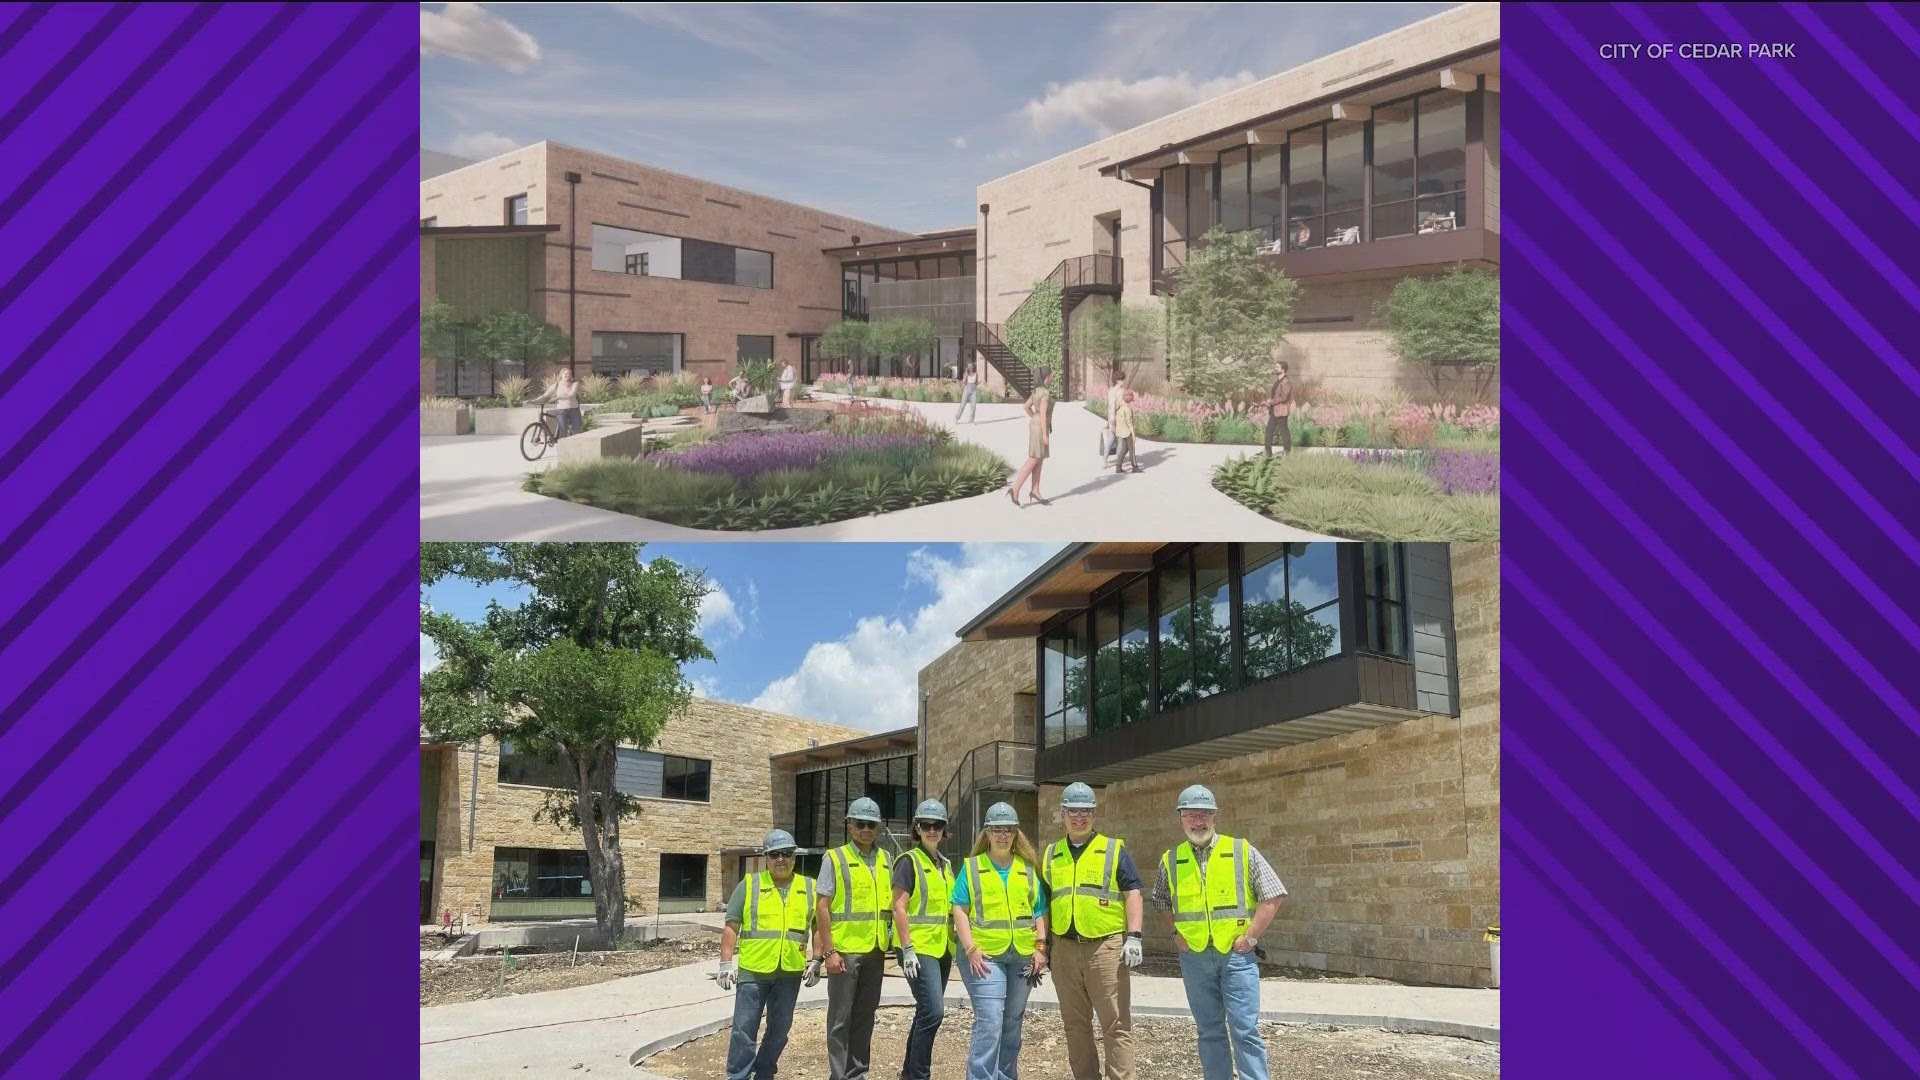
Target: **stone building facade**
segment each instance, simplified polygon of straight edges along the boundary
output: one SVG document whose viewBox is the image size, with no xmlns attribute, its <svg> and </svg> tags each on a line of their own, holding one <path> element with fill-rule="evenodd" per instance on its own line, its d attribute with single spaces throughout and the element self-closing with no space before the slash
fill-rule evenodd
<svg viewBox="0 0 1920 1080">
<path fill-rule="evenodd" d="M 794 803 L 793 773 L 769 766 L 774 755 L 860 736 L 856 730 L 696 697 L 686 713 L 669 723 L 649 751 L 711 762 L 707 801 L 642 797 L 642 812 L 621 824 L 629 915 L 637 917 L 659 910 L 661 855 L 703 856 L 706 863 L 705 909 L 723 905 L 745 853 L 757 849 L 771 827 L 790 827 Z M 583 849 L 577 832 L 533 821 L 546 796 L 543 788 L 500 783 L 500 745 L 491 738 L 477 745 L 422 746 L 423 854 L 423 914 L 488 921 L 493 908 L 496 848 L 575 852 Z"/>
</svg>

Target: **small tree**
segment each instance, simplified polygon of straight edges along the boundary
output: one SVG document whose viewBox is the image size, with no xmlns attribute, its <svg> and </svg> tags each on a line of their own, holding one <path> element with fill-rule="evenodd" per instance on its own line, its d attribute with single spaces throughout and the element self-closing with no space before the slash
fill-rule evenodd
<svg viewBox="0 0 1920 1080">
<path fill-rule="evenodd" d="M 480 321 L 476 329 L 479 353 L 487 360 L 497 362 L 518 362 L 529 379 L 533 376 L 532 363 L 571 357 L 573 344 L 564 331 L 527 313 L 502 309 L 489 314 Z"/>
<path fill-rule="evenodd" d="M 1273 376 L 1275 350 L 1286 340 L 1299 285 L 1266 263 L 1258 254 L 1259 236 L 1251 231 L 1229 234 L 1217 226 L 1194 248 L 1185 264 L 1174 272 L 1175 291 L 1171 299 L 1173 375 L 1182 389 L 1201 398 L 1221 401 L 1264 394 Z"/>
<path fill-rule="evenodd" d="M 616 753 L 621 746 L 646 747 L 692 697 L 679 665 L 712 656 L 696 632 L 699 602 L 709 589 L 701 575 L 664 558 L 642 565 L 637 543 L 523 543 L 509 544 L 430 543 L 421 545 L 421 588 L 451 576 L 477 583 L 509 582 L 531 591 L 520 607 L 490 605 L 483 621 L 472 624 L 422 605 L 421 632 L 433 641 L 441 661 L 421 675 L 421 727 L 429 739 L 466 742 L 488 737 L 510 741 L 514 750 L 564 766 L 573 780 L 572 790 L 551 790 L 534 819 L 580 830 L 586 850 L 597 924 L 608 942 L 624 934 L 626 894 L 619 822 L 639 812 L 637 802 L 615 787 Z"/>
<path fill-rule="evenodd" d="M 834 324 L 822 333 L 816 344 L 817 351 L 828 358 L 848 361 L 849 375 L 853 374 L 854 362 L 868 354 L 871 324 L 865 321 L 853 320 L 844 320 Z"/>
<path fill-rule="evenodd" d="M 938 345 L 938 332 L 929 320 L 915 317 L 880 320 L 872 324 L 867 345 L 873 354 L 891 361 L 894 375 L 898 376 L 900 361 L 907 357 L 916 356 L 933 350 Z"/>
<path fill-rule="evenodd" d="M 1035 283 L 1032 292 L 1006 324 L 1005 343 L 1029 369 L 1051 368 L 1055 377 L 1049 382 L 1057 394 L 1063 383 L 1062 366 L 1064 331 L 1061 306 L 1061 287 L 1056 283 L 1044 279 Z"/>
<path fill-rule="evenodd" d="M 443 301 L 436 299 L 421 305 L 421 355 L 423 359 L 451 359 L 457 343 L 458 321 L 452 306 Z"/>
<path fill-rule="evenodd" d="M 1457 267 L 1440 277 L 1412 277 L 1401 280 L 1387 299 L 1377 304 L 1374 313 L 1385 323 L 1392 351 L 1400 360 L 1423 366 L 1437 397 L 1442 393 L 1442 372 L 1450 370 L 1475 376 L 1473 395 L 1476 401 L 1483 398 L 1499 363 L 1500 285 L 1497 273 Z"/>
<path fill-rule="evenodd" d="M 1118 303 L 1106 303 L 1093 308 L 1082 321 L 1082 332 L 1075 337 L 1081 345 L 1076 351 L 1092 360 L 1132 372 L 1143 362 L 1154 359 L 1163 334 L 1163 310 L 1156 306 L 1124 306 Z"/>
</svg>

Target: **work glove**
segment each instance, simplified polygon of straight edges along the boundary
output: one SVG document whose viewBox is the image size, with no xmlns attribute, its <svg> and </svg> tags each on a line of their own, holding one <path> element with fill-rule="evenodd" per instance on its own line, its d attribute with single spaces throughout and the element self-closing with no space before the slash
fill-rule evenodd
<svg viewBox="0 0 1920 1080">
<path fill-rule="evenodd" d="M 716 982 L 723 991 L 733 991 L 736 981 L 736 971 L 737 961 L 732 959 L 720 961 L 720 968 L 714 977 Z"/>
<path fill-rule="evenodd" d="M 1123 946 L 1123 962 L 1128 969 L 1136 968 L 1143 962 L 1143 950 L 1140 938 L 1128 937 Z"/>
<path fill-rule="evenodd" d="M 1026 984 L 1030 989 L 1037 988 L 1041 983 L 1045 975 L 1036 964 L 1030 961 L 1024 972 Z"/>
<path fill-rule="evenodd" d="M 804 972 L 802 982 L 804 987 L 812 987 L 818 983 L 823 962 L 820 957 L 815 957 L 807 962 Z"/>
<path fill-rule="evenodd" d="M 914 949 L 910 946 L 905 946 L 899 952 L 899 964 L 904 975 L 910 980 L 917 979 L 920 968 L 920 961 Z"/>
</svg>

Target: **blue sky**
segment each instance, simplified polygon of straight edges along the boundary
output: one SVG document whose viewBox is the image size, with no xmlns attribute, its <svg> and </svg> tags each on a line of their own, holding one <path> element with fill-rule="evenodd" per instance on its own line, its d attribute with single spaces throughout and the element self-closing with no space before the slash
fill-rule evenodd
<svg viewBox="0 0 1920 1080">
<path fill-rule="evenodd" d="M 975 185 L 1445 10 L 1450 4 L 831 5 L 627 4 L 594 5 L 428 4 L 422 8 L 422 146 L 480 159 L 547 138 L 900 229 L 923 231 L 971 224 Z"/>
<path fill-rule="evenodd" d="M 685 673 L 704 696 L 874 731 L 913 725 L 918 669 L 957 643 L 957 628 L 1058 550 L 1058 545 L 994 544 L 729 543 L 709 544 L 646 544 L 641 558 L 665 557 L 701 569 L 717 587 L 702 609 L 702 634 L 717 660 L 687 666 Z M 433 608 L 472 620 L 481 618 L 490 599 L 512 604 L 517 598 L 512 590 L 448 580 L 423 593 Z M 435 659 L 423 635 L 423 670 Z"/>
</svg>

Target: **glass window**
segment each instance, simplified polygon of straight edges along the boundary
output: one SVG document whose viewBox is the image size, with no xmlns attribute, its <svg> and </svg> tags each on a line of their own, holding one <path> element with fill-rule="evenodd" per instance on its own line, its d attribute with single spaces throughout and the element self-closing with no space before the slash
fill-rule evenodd
<svg viewBox="0 0 1920 1080">
<path fill-rule="evenodd" d="M 1084 619 L 1076 618 L 1043 637 L 1041 701 L 1044 744 L 1050 747 L 1086 734 L 1085 704 L 1086 682 Z"/>
<path fill-rule="evenodd" d="M 1289 633 L 1292 667 L 1300 667 L 1343 652 L 1339 621 L 1338 545 L 1331 543 L 1289 544 L 1288 569 Z"/>
<path fill-rule="evenodd" d="M 1184 264 L 1187 245 L 1187 171 L 1181 167 L 1170 167 L 1162 170 L 1162 212 L 1163 268 L 1172 269 Z"/>
<path fill-rule="evenodd" d="M 1094 710 L 1092 728 L 1095 732 L 1106 731 L 1123 723 L 1121 695 L 1122 684 L 1120 627 L 1121 623 L 1120 596 L 1113 595 L 1092 608 L 1092 638 L 1094 645 Z"/>
<path fill-rule="evenodd" d="M 1338 559 L 1335 544 L 1245 544 L 1242 587 L 1243 621 L 1246 639 L 1246 676 L 1249 682 L 1274 676 L 1340 653 Z"/>
<path fill-rule="evenodd" d="M 1372 651 L 1402 657 L 1408 656 L 1407 621 L 1404 580 L 1401 564 L 1402 549 L 1398 545 L 1387 543 L 1366 543 L 1362 549 L 1362 571 L 1365 590 L 1362 617 L 1363 647 Z"/>
<path fill-rule="evenodd" d="M 682 335 L 671 333 L 650 333 L 593 331 L 591 335 L 593 372 L 615 376 L 632 372 L 644 372 L 656 374 L 676 372 L 682 369 Z"/>
<path fill-rule="evenodd" d="M 1465 227 L 1465 157 L 1466 95 L 1449 92 L 1436 92 L 1420 96 L 1418 118 L 1417 231 L 1424 233 L 1450 230 Z"/>
<path fill-rule="evenodd" d="M 500 847 L 494 849 L 493 897 L 494 901 L 592 897 L 592 885 L 585 851 L 575 851 Z"/>
<path fill-rule="evenodd" d="M 1411 198 L 1414 194 L 1414 129 L 1413 110 L 1407 101 L 1375 109 L 1373 115 L 1373 195 L 1376 206 Z"/>
<path fill-rule="evenodd" d="M 1158 583 L 1157 665 L 1159 681 L 1159 709 L 1163 711 L 1179 707 L 1196 699 L 1193 668 L 1194 650 L 1191 569 L 1191 554 L 1184 552 L 1173 560 L 1160 566 L 1155 572 Z"/>
<path fill-rule="evenodd" d="M 524 193 L 510 197 L 505 200 L 505 223 L 509 225 L 525 225 L 529 223 L 528 210 L 528 197 Z"/>
<path fill-rule="evenodd" d="M 1283 167 L 1285 156 L 1282 148 L 1271 146 L 1249 148 L 1253 151 L 1250 168 L 1250 219 L 1252 227 L 1264 230 L 1268 240 L 1281 238 L 1281 225 L 1285 220 Z"/>
<path fill-rule="evenodd" d="M 764 360 L 771 361 L 774 357 L 774 338 L 770 335 L 737 335 L 737 355 L 741 364 Z"/>
<path fill-rule="evenodd" d="M 572 768 L 560 760 L 558 755 L 550 759 L 515 749 L 511 742 L 502 739 L 496 780 L 502 784 L 542 787 L 575 790 L 577 783 Z"/>
<path fill-rule="evenodd" d="M 1190 238 L 1200 238 L 1217 223 L 1217 210 L 1214 187 L 1215 171 L 1212 165 L 1187 167 L 1188 178 L 1187 182 L 1188 196 L 1189 223 L 1186 235 Z"/>
<path fill-rule="evenodd" d="M 1134 723 L 1152 714 L 1150 675 L 1151 658 L 1149 626 L 1152 620 L 1149 602 L 1149 578 L 1144 574 L 1125 587 L 1121 598 L 1120 650 L 1117 693 L 1119 697 L 1121 723 Z"/>
<path fill-rule="evenodd" d="M 1230 685 L 1230 594 L 1227 544 L 1202 544 L 1194 549 L 1195 596 L 1192 610 L 1193 630 L 1194 696 L 1202 698 L 1227 690 Z"/>
<path fill-rule="evenodd" d="M 1253 543 L 1243 547 L 1242 616 L 1245 638 L 1245 675 L 1249 682 L 1279 674 L 1289 669 L 1287 633 L 1288 625 L 1286 594 L 1285 544 Z"/>
<path fill-rule="evenodd" d="M 662 755 L 662 796 L 666 798 L 705 802 L 710 799 L 710 780 L 711 762 L 706 760 Z"/>
<path fill-rule="evenodd" d="M 704 907 L 707 879 L 707 856 L 703 854 L 680 854 L 664 853 L 660 855 L 659 894 L 663 912 L 671 902 L 673 911 L 699 910 Z"/>
<path fill-rule="evenodd" d="M 1242 148 L 1221 153 L 1219 170 L 1219 209 L 1220 223 L 1229 231 L 1241 231 L 1250 227 L 1249 210 L 1248 174 L 1250 148 Z"/>
<path fill-rule="evenodd" d="M 682 276 L 683 243 L 681 238 L 666 235 L 594 224 L 591 230 L 591 266 L 595 270 L 655 277 L 678 278 Z"/>
<path fill-rule="evenodd" d="M 420 227 L 424 229 L 437 227 L 437 216 L 430 216 L 421 219 Z"/>
<path fill-rule="evenodd" d="M 1360 242 L 1364 195 L 1364 124 L 1356 121 L 1328 124 L 1326 148 L 1325 233 L 1328 246 Z"/>
<path fill-rule="evenodd" d="M 1325 193 L 1323 149 L 1323 125 L 1291 132 L 1288 141 L 1289 205 L 1288 210 L 1289 250 L 1317 247 L 1324 243 L 1323 220 Z"/>
<path fill-rule="evenodd" d="M 735 248 L 735 285 L 769 289 L 773 288 L 773 255 L 769 252 L 743 248 Z"/>
</svg>

